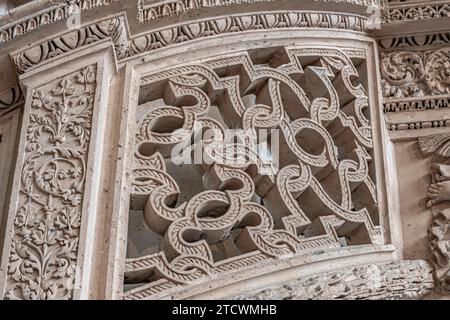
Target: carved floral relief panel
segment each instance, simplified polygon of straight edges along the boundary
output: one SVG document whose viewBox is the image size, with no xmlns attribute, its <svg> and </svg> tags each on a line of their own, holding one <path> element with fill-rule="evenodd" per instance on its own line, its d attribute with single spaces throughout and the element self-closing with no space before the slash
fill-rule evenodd
<svg viewBox="0 0 450 320">
<path fill-rule="evenodd" d="M 180 65 L 141 78 L 131 196 L 131 217 L 141 216 L 146 234 L 153 234 L 152 247 L 132 255 L 126 260 L 125 273 L 125 299 L 155 298 L 174 288 L 204 281 L 233 271 L 244 270 L 270 260 L 282 259 L 309 252 L 362 244 L 383 244 L 380 222 L 374 163 L 372 128 L 365 67 L 365 50 L 346 50 L 324 47 L 299 46 L 267 48 L 220 56 L 203 62 Z M 203 157 L 201 162 L 175 162 L 174 157 L 179 150 L 187 151 L 188 158 L 199 152 Z M 269 132 L 263 140 L 264 149 L 253 148 L 250 141 L 262 131 Z M 226 138 L 229 129 L 244 133 L 244 137 Z M 182 179 L 185 171 L 189 171 L 189 179 Z M 131 236 L 129 244 L 134 244 Z"/>
<path fill-rule="evenodd" d="M 96 83 L 96 65 L 91 65 L 37 88 L 32 89 L 31 110 L 25 121 L 26 128 L 26 138 L 24 154 L 19 160 L 21 164 L 20 170 L 20 188 L 14 218 L 14 223 L 7 273 L 7 280 L 4 296 L 8 299 L 72 299 L 77 263 L 78 245 L 82 212 L 82 207 L 86 176 L 86 166 Z"/>
</svg>

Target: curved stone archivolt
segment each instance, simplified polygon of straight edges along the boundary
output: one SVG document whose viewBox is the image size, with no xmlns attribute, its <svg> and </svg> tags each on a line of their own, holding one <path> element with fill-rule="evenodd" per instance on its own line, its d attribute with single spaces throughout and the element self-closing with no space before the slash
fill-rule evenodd
<svg viewBox="0 0 450 320">
<path fill-rule="evenodd" d="M 159 296 L 169 289 L 200 282 L 227 271 L 245 269 L 271 259 L 283 259 L 317 250 L 364 244 L 383 244 L 379 221 L 372 151 L 372 140 L 367 93 L 354 62 L 362 59 L 337 48 L 297 46 L 273 48 L 270 55 L 258 56 L 257 50 L 224 55 L 202 63 L 177 66 L 141 78 L 140 115 L 137 120 L 131 197 L 133 210 L 142 210 L 147 227 L 160 236 L 160 244 L 155 253 L 126 259 L 125 283 L 142 284 L 124 293 L 124 299 L 149 298 Z M 187 188 L 199 191 L 181 202 L 186 185 L 181 187 L 169 169 L 177 160 L 173 151 L 178 148 L 184 152 L 183 168 L 192 167 L 200 174 L 202 187 L 193 185 Z M 232 140 L 226 138 L 230 130 L 234 130 Z M 194 158 L 200 152 L 201 160 Z"/>
</svg>

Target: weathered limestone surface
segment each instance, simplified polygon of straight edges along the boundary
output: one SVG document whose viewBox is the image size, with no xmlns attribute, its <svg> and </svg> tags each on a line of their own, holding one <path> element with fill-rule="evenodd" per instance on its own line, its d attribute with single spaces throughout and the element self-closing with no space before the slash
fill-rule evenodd
<svg viewBox="0 0 450 320">
<path fill-rule="evenodd" d="M 450 75 L 449 2 L 354 0 L 178 0 L 158 1 L 136 0 L 52 0 L 44 1 L 7 1 L 0 8 L 0 295 L 4 299 L 193 299 L 205 298 L 280 299 L 418 299 L 434 297 L 433 291 L 444 297 L 450 287 L 449 201 Z"/>
</svg>

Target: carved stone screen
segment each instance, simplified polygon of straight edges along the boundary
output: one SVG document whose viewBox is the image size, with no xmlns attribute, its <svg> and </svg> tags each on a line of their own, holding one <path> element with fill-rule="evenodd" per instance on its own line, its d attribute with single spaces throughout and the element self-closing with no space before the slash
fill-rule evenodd
<svg viewBox="0 0 450 320">
<path fill-rule="evenodd" d="M 323 46 L 296 45 L 246 50 L 220 55 L 200 62 L 181 64 L 141 77 L 137 111 L 128 249 L 125 271 L 125 299 L 156 298 L 171 290 L 215 278 L 225 278 L 227 273 L 254 268 L 268 263 L 307 253 L 334 248 L 383 243 L 380 221 L 374 163 L 371 111 L 367 87 L 366 50 Z"/>
</svg>

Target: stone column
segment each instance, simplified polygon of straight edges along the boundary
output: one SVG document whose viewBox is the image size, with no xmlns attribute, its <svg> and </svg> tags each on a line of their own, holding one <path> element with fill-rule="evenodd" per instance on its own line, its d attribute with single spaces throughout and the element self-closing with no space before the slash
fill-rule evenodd
<svg viewBox="0 0 450 320">
<path fill-rule="evenodd" d="M 25 96 L 24 111 L 8 211 L 5 240 L 2 254 L 0 274 L 0 298 L 13 299 L 87 299 L 90 295 L 91 267 L 95 242 L 94 238 L 101 185 L 101 176 L 104 135 L 106 122 L 107 97 L 110 78 L 117 71 L 111 43 L 103 42 L 49 60 L 46 64 L 28 70 L 19 77 Z"/>
</svg>

